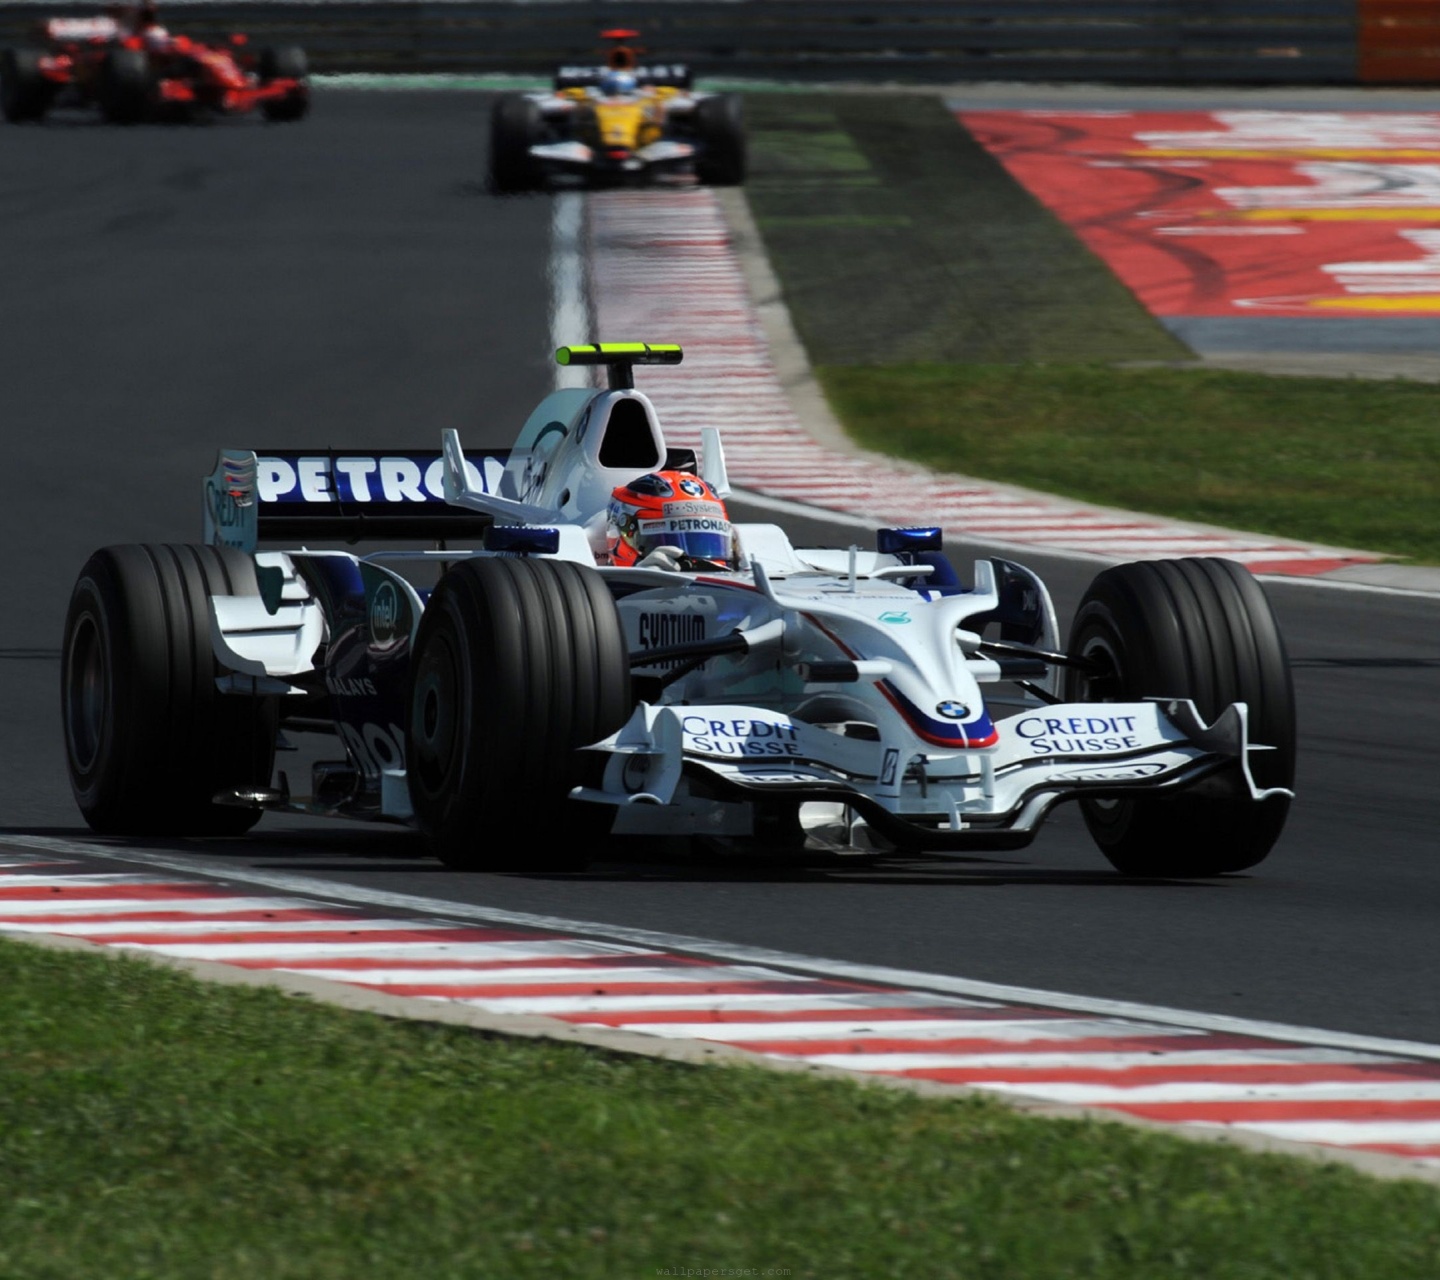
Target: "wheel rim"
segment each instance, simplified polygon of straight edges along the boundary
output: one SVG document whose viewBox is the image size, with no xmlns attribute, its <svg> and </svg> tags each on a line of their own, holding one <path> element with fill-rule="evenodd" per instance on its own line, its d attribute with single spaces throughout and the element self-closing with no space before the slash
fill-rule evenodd
<svg viewBox="0 0 1440 1280">
<path fill-rule="evenodd" d="M 66 665 L 65 698 L 65 722 L 70 756 L 78 772 L 89 773 L 99 754 L 108 697 L 108 671 L 100 629 L 93 615 L 86 613 L 79 620 L 72 634 Z"/>
<path fill-rule="evenodd" d="M 459 664 L 448 637 L 436 635 L 418 660 L 411 710 L 410 740 L 413 748 L 413 771 L 424 792 L 436 796 L 442 791 L 456 759 L 459 739 Z"/>
<path fill-rule="evenodd" d="M 1085 638 L 1079 647 L 1079 656 L 1088 663 L 1100 668 L 1095 672 L 1080 670 L 1079 684 L 1082 701 L 1112 702 L 1119 700 L 1124 688 L 1123 663 L 1108 637 L 1099 633 L 1093 633 Z"/>
</svg>

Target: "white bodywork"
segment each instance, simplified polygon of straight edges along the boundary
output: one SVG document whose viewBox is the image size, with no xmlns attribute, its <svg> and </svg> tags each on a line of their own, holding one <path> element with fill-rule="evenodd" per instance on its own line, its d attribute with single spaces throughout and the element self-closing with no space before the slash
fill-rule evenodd
<svg viewBox="0 0 1440 1280">
<path fill-rule="evenodd" d="M 728 572 L 597 565 L 613 590 L 631 653 L 738 635 L 744 648 L 694 662 L 676 676 L 677 659 L 632 666 L 642 698 L 625 726 L 590 749 L 606 757 L 597 783 L 572 795 L 617 809 L 616 831 L 749 833 L 755 804 L 798 801 L 843 814 L 850 838 L 865 827 L 896 844 L 912 834 L 923 848 L 1007 847 L 1024 843 L 1056 800 L 1185 786 L 1222 770 L 1255 801 L 1277 793 L 1256 787 L 1249 765 L 1248 713 L 1237 703 L 1206 726 L 1188 701 L 1059 704 L 1053 668 L 1020 687 L 982 649 L 981 629 L 1002 601 L 996 569 L 1023 583 L 1041 650 L 1061 647 L 1048 592 L 1032 573 L 1008 562 L 979 560 L 969 590 L 943 595 L 924 586 L 933 566 L 870 550 L 796 548 L 774 524 L 736 525 L 742 568 Z M 612 489 L 665 464 L 666 446 L 653 404 L 637 391 L 573 388 L 552 392 L 529 418 L 495 485 L 467 462 L 456 431 L 443 433 L 444 500 L 508 525 L 559 529 L 557 556 L 593 566 L 603 557 L 604 511 Z M 307 672 L 326 625 L 286 553 L 262 553 L 256 560 L 282 582 L 274 612 L 254 599 L 215 598 L 212 615 L 215 651 L 234 692 L 281 692 L 287 676 Z M 706 431 L 699 470 L 723 496 L 729 491 L 718 433 Z M 409 815 L 401 771 L 384 768 L 384 812 L 399 819 Z M 245 455 L 226 454 L 226 476 L 244 472 Z M 424 605 L 410 592 L 415 618 Z"/>
</svg>

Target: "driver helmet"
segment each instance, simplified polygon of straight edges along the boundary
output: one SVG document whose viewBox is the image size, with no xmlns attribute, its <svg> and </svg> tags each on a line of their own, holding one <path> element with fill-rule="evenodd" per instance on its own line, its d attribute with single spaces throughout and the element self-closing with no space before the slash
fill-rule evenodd
<svg viewBox="0 0 1440 1280">
<path fill-rule="evenodd" d="M 683 561 L 700 562 L 713 567 L 733 568 L 736 559 L 734 533 L 725 505 L 706 482 L 688 471 L 664 471 L 646 474 L 614 490 L 607 512 L 607 548 L 612 565 L 633 566 L 661 547 L 676 549 Z"/>
<path fill-rule="evenodd" d="M 599 86 L 602 96 L 614 97 L 632 94 L 637 91 L 638 81 L 632 73 L 622 70 L 608 70 L 600 79 Z"/>
</svg>

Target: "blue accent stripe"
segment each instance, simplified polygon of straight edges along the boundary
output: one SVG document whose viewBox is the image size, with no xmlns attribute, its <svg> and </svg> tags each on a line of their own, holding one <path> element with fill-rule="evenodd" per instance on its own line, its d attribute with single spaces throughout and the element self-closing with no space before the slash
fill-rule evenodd
<svg viewBox="0 0 1440 1280">
<path fill-rule="evenodd" d="M 962 724 L 951 721 L 938 719 L 926 714 L 889 681 L 881 681 L 880 685 L 891 696 L 906 718 L 922 735 L 941 744 L 962 748 L 989 746 L 994 744 L 998 736 L 993 722 L 984 707 L 976 718 Z"/>
</svg>

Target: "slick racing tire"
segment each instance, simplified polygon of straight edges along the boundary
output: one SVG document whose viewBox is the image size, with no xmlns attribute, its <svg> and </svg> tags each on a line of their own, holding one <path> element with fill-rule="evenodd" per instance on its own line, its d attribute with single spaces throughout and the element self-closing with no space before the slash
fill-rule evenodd
<svg viewBox="0 0 1440 1280">
<path fill-rule="evenodd" d="M 1066 696 L 1069 701 L 1138 701 L 1153 696 L 1191 699 L 1209 724 L 1232 702 L 1248 704 L 1250 743 L 1274 749 L 1250 753 L 1250 768 L 1258 787 L 1292 787 L 1295 771 L 1296 737 L 1293 683 L 1284 642 L 1263 591 L 1243 566 L 1223 559 L 1191 558 L 1123 564 L 1100 573 L 1083 596 L 1072 627 L 1068 653 L 1095 664 L 1091 673 L 1067 668 Z M 1282 831 L 1290 802 L 1281 796 L 1257 802 L 1243 792 L 1237 769 L 1175 794 L 1080 802 L 1087 826 L 1106 858 L 1123 874 L 1151 877 L 1210 876 L 1241 871 L 1263 861 Z"/>
<path fill-rule="evenodd" d="M 295 90 L 283 97 L 261 102 L 260 108 L 265 119 L 275 122 L 294 122 L 306 117 L 309 108 L 308 61 L 305 51 L 296 45 L 262 49 L 258 59 L 257 72 L 262 85 L 278 79 L 291 79 L 302 82 Z"/>
<path fill-rule="evenodd" d="M 100 68 L 98 91 L 98 99 L 103 117 L 111 123 L 134 124 L 150 118 L 156 109 L 157 81 L 148 57 L 142 49 L 114 48 L 106 56 Z"/>
<path fill-rule="evenodd" d="M 541 174 L 538 166 L 529 153 L 529 149 L 544 139 L 544 123 L 538 104 L 521 94 L 504 94 L 497 98 L 492 108 L 490 131 L 489 174 L 490 187 L 496 193 L 511 194 L 533 190 L 541 184 Z"/>
<path fill-rule="evenodd" d="M 723 94 L 701 100 L 696 106 L 694 126 L 697 140 L 696 175 L 703 184 L 716 186 L 733 186 L 743 184 L 746 174 L 746 145 L 741 98 L 734 94 Z"/>
<path fill-rule="evenodd" d="M 423 614 L 411 667 L 406 740 L 407 773 L 414 815 L 436 854 L 449 867 L 467 870 L 581 870 L 589 859 L 588 846 L 608 833 L 615 811 L 609 806 L 569 800 L 570 790 L 584 781 L 597 762 L 577 750 L 620 729 L 632 710 L 628 652 L 616 608 L 598 573 L 570 562 L 519 558 L 481 558 L 458 564 L 440 580 Z"/>
<path fill-rule="evenodd" d="M 12 123 L 39 121 L 45 116 L 52 98 L 53 88 L 42 72 L 40 51 L 30 49 L 8 49 L 0 53 L 0 108 L 6 120 Z"/>
<path fill-rule="evenodd" d="M 182 545 L 124 545 L 104 548 L 89 558 L 76 581 L 66 620 L 62 658 L 62 717 L 71 785 L 86 822 L 97 832 L 122 835 L 237 835 L 251 828 L 260 816 L 260 810 L 214 803 L 221 793 L 268 787 L 274 762 L 278 710 L 275 698 L 222 695 L 216 687 L 217 666 L 212 651 L 208 598 L 213 594 L 259 595 L 253 560 L 230 548 Z"/>
</svg>

